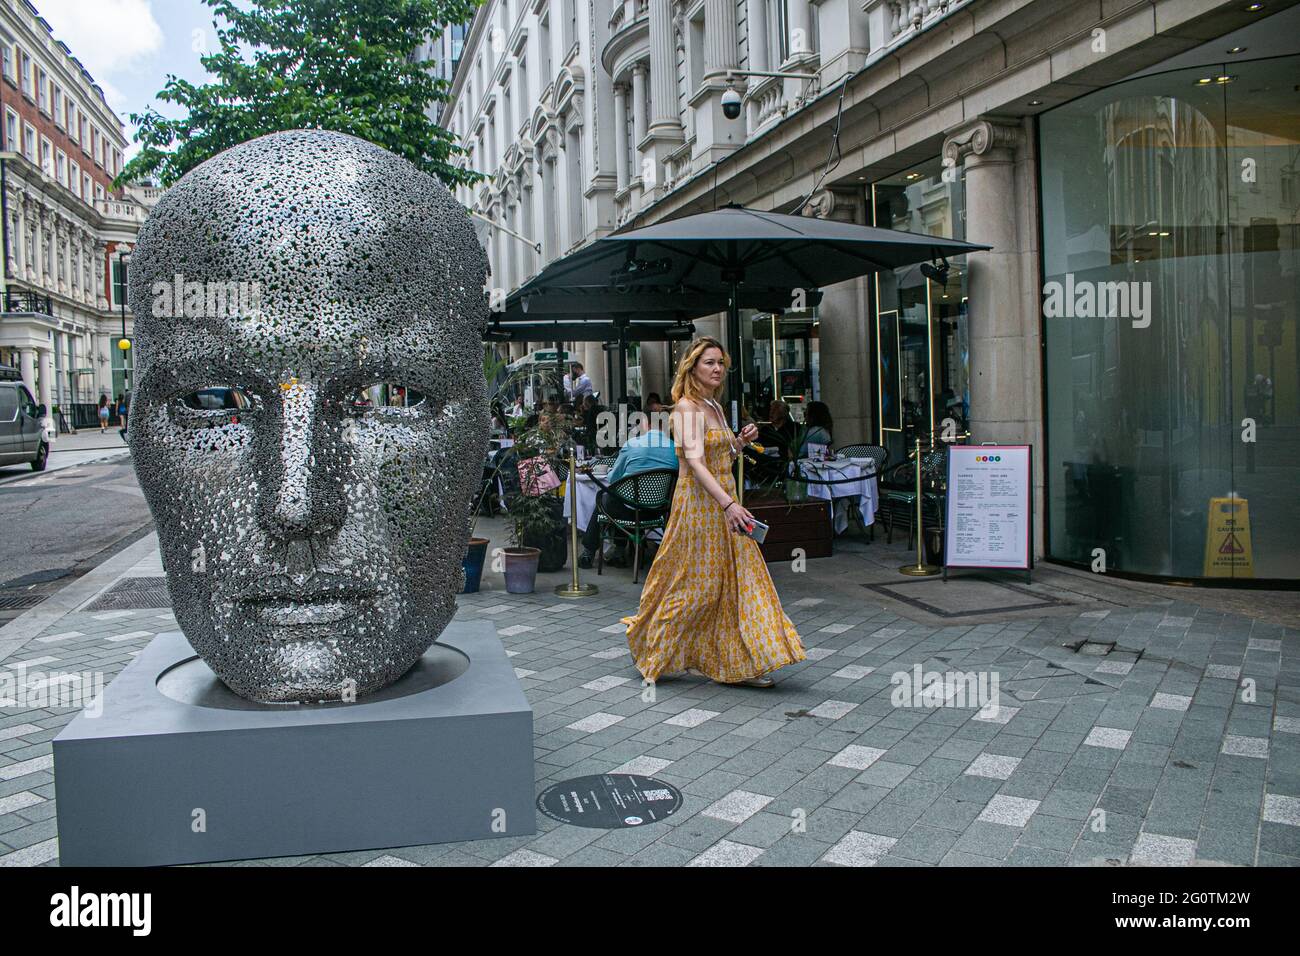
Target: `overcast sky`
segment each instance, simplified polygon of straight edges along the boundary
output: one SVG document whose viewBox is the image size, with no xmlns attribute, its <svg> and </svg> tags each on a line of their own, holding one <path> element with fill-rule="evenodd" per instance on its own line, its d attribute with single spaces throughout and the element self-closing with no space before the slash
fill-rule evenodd
<svg viewBox="0 0 1300 956">
<path fill-rule="evenodd" d="M 108 102 L 127 126 L 128 140 L 135 134 L 128 116 L 152 104 L 165 115 L 174 116 L 182 112 L 170 104 L 159 103 L 156 98 L 169 73 L 200 83 L 206 76 L 198 57 L 217 46 L 211 9 L 199 0 L 33 0 L 34 5 L 52 28 L 55 38 L 64 41 L 104 90 Z M 129 158 L 137 153 L 137 146 L 132 142 L 125 155 Z"/>
</svg>

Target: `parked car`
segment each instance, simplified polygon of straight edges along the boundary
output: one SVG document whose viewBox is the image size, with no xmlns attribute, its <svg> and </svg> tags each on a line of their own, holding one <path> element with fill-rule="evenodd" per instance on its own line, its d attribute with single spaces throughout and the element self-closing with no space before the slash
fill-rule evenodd
<svg viewBox="0 0 1300 956">
<path fill-rule="evenodd" d="M 43 424 L 48 412 L 44 405 L 38 405 L 21 381 L 0 380 L 0 465 L 29 463 L 34 471 L 44 471 L 48 460 L 49 444 Z"/>
</svg>

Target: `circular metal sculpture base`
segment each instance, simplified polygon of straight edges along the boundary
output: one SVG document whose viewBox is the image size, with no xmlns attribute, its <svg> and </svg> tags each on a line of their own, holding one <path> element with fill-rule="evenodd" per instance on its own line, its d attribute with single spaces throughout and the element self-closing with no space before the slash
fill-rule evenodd
<svg viewBox="0 0 1300 956">
<path fill-rule="evenodd" d="M 900 573 L 911 576 L 931 576 L 939 573 L 941 569 L 937 566 L 931 565 L 926 565 L 918 563 L 905 565 L 899 568 Z"/>
<path fill-rule="evenodd" d="M 581 598 L 590 597 L 595 595 L 600 592 L 597 586 L 590 584 L 568 584 L 555 587 L 554 591 L 557 596 L 569 598 Z"/>
</svg>

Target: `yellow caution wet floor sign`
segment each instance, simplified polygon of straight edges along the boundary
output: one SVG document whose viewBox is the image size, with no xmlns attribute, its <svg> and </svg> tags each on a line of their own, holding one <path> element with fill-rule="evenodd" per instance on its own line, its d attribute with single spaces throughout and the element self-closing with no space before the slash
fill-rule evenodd
<svg viewBox="0 0 1300 956">
<path fill-rule="evenodd" d="M 1235 497 L 1216 497 L 1210 499 L 1203 574 L 1208 577 L 1253 577 L 1253 560 L 1247 499 Z"/>
</svg>

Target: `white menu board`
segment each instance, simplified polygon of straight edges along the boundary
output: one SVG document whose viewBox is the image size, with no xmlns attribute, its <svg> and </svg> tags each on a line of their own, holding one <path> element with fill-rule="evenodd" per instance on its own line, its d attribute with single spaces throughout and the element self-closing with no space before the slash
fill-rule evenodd
<svg viewBox="0 0 1300 956">
<path fill-rule="evenodd" d="M 1030 534 L 1032 512 L 1031 495 L 1031 446 L 953 446 L 949 449 L 945 543 L 945 564 L 949 567 L 964 567 L 1027 570 L 1031 567 Z"/>
</svg>

